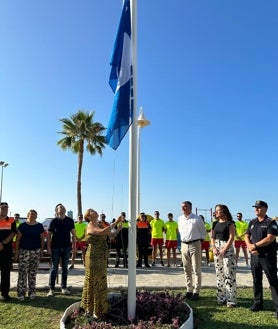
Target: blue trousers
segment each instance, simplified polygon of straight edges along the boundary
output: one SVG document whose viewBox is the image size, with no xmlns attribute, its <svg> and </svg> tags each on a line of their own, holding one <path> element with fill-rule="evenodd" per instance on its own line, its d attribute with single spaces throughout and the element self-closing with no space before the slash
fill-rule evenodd
<svg viewBox="0 0 278 329">
<path fill-rule="evenodd" d="M 60 260 L 61 258 L 62 275 L 61 286 L 62 290 L 67 288 L 67 286 L 68 266 L 70 257 L 71 247 L 66 247 L 64 248 L 56 248 L 51 250 L 51 257 L 52 263 L 50 269 L 49 284 L 49 288 L 52 290 L 56 289 L 55 288 L 55 283 L 57 276 L 58 272 L 58 268 Z"/>
</svg>

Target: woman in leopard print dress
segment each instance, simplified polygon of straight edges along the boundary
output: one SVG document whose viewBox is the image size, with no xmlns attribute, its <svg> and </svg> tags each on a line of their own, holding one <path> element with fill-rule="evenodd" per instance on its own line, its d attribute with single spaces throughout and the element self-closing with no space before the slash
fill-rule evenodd
<svg viewBox="0 0 278 329">
<path fill-rule="evenodd" d="M 113 223 L 111 225 L 104 228 L 100 227 L 98 221 L 98 213 L 92 209 L 89 209 L 85 212 L 84 217 L 88 224 L 87 228 L 86 239 L 88 246 L 85 257 L 85 276 L 82 296 L 81 307 L 86 312 L 97 318 L 101 318 L 103 314 L 108 313 L 107 288 L 107 261 L 108 255 L 107 236 L 115 236 L 121 229 L 121 225 L 119 224 L 122 220 L 121 216 Z M 117 231 L 112 229 L 117 225 Z"/>
</svg>

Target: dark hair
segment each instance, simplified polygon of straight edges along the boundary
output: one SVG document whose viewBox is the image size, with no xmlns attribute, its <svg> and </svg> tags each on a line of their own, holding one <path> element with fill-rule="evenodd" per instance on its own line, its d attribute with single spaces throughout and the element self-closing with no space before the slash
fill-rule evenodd
<svg viewBox="0 0 278 329">
<path fill-rule="evenodd" d="M 57 208 L 60 206 L 64 206 L 62 205 L 64 204 L 60 203 L 56 205 L 55 208 L 55 212 L 57 212 Z"/>
<path fill-rule="evenodd" d="M 192 207 L 192 203 L 189 201 L 185 201 L 183 202 L 182 203 L 182 204 L 186 204 Z"/>
<path fill-rule="evenodd" d="M 226 205 L 222 204 L 217 204 L 215 207 L 216 210 L 216 207 L 220 207 L 222 210 L 228 221 L 233 221 L 233 219 L 228 207 Z"/>
<path fill-rule="evenodd" d="M 237 215 L 241 215 L 242 217 L 242 213 L 240 212 L 238 212 Z"/>
<path fill-rule="evenodd" d="M 172 213 L 168 213 L 168 217 L 173 217 L 173 214 Z"/>
</svg>

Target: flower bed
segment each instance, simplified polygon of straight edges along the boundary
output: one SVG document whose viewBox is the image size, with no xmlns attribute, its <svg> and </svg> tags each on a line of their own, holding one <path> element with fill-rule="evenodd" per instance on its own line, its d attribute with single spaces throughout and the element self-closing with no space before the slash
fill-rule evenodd
<svg viewBox="0 0 278 329">
<path fill-rule="evenodd" d="M 142 292 L 137 292 L 136 299 L 136 313 L 138 321 L 135 323 L 131 323 L 125 319 L 127 319 L 127 295 L 123 292 L 116 294 L 115 293 L 109 296 L 110 312 L 102 321 L 96 320 L 80 311 L 80 302 L 75 303 L 67 308 L 60 322 L 60 329 L 77 329 L 90 328 L 94 329 L 101 328 L 134 328 L 132 329 L 141 328 L 168 328 L 193 329 L 193 311 L 180 294 L 175 295 L 175 294 L 167 292 L 152 292 L 144 291 Z"/>
</svg>

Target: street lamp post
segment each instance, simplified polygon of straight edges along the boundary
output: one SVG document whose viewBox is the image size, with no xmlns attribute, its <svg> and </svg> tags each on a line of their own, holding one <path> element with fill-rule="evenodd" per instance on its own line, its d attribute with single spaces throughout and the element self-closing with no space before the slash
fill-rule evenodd
<svg viewBox="0 0 278 329">
<path fill-rule="evenodd" d="M 0 197 L 0 204 L 2 201 L 2 193 L 3 177 L 3 169 L 9 165 L 9 164 L 4 161 L 0 161 L 0 166 L 2 167 L 1 170 L 1 182 Z"/>
<path fill-rule="evenodd" d="M 141 213 L 140 212 L 140 132 L 141 128 L 143 128 L 149 125 L 150 123 L 151 122 L 144 118 L 143 108 L 141 106 L 139 110 L 139 115 L 137 121 L 138 131 L 137 138 L 138 136 L 137 151 L 137 206 L 137 214 Z"/>
</svg>

